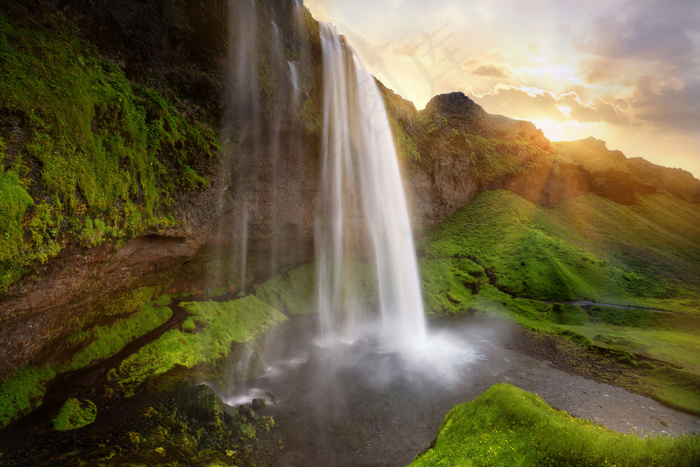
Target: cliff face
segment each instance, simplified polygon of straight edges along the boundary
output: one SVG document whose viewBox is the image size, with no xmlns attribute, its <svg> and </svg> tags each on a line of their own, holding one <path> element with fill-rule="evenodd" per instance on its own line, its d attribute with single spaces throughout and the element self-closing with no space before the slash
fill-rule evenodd
<svg viewBox="0 0 700 467">
<path fill-rule="evenodd" d="M 254 32 L 260 63 L 255 79 L 260 90 L 258 125 L 253 131 L 245 122 L 253 117 L 235 112 L 242 98 L 231 91 L 237 76 L 228 44 L 250 19 L 235 9 L 229 18 L 228 2 L 171 1 L 35 0 L 20 2 L 0 0 L 3 65 L 0 75 L 0 188 L 3 217 L 0 251 L 0 381 L 28 363 L 65 357 L 65 344 L 74 333 L 128 315 L 166 291 L 179 292 L 259 280 L 269 274 L 272 254 L 282 266 L 309 260 L 318 172 L 320 45 L 308 11 L 300 19 L 293 2 L 257 2 L 258 12 L 248 30 Z M 239 278 L 242 216 L 248 216 L 247 264 L 251 277 Z M 292 90 L 289 79 L 291 62 L 296 70 L 298 106 L 291 108 Z M 275 56 L 270 55 L 273 27 L 279 24 Z M 275 171 L 267 164 L 273 151 L 280 162 Z M 293 28 L 295 20 L 307 26 L 303 34 Z M 242 193 L 253 193 L 243 208 Z M 225 269 L 211 264 L 233 263 Z M 278 213 L 281 222 L 269 222 Z"/>
<path fill-rule="evenodd" d="M 666 191 L 681 199 L 692 202 L 700 202 L 700 185 L 691 173 L 681 169 L 664 167 L 653 164 L 641 158 L 627 158 L 622 152 L 608 150 L 604 141 L 590 137 L 579 141 L 552 143 L 555 149 L 564 159 L 582 167 L 590 173 L 596 193 L 623 204 L 633 204 L 635 194 L 646 194 Z"/>
<path fill-rule="evenodd" d="M 419 224 L 432 224 L 440 222 L 484 191 L 505 189 L 541 206 L 554 207 L 564 200 L 593 193 L 623 204 L 634 204 L 637 196 L 665 191 L 681 199 L 692 202 L 699 202 L 700 182 L 683 170 L 660 167 L 640 158 L 629 159 L 619 151 L 609 151 L 603 142 L 591 138 L 575 142 L 551 143 L 532 123 L 489 114 L 462 93 L 451 93 L 434 97 L 422 111 L 417 111 L 406 101 L 392 92 L 384 90 L 387 108 L 399 128 L 394 130 L 399 148 L 403 156 L 403 167 L 415 222 Z"/>
</svg>

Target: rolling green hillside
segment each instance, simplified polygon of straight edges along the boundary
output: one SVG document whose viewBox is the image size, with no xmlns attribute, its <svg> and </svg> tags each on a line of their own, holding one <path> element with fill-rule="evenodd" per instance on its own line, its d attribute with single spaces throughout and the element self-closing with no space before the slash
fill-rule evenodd
<svg viewBox="0 0 700 467">
<path fill-rule="evenodd" d="M 649 394 L 670 405 L 700 414 L 700 366 L 696 360 L 700 348 L 700 209 L 700 205 L 686 202 L 668 194 L 650 195 L 638 198 L 636 205 L 625 206 L 595 195 L 587 195 L 563 202 L 555 210 L 537 206 L 507 191 L 493 191 L 484 193 L 443 223 L 428 230 L 418 246 L 427 312 L 438 315 L 480 314 L 516 322 L 529 329 L 563 338 L 560 350 L 572 356 L 583 351 L 603 365 L 578 368 L 584 374 Z M 605 369 L 609 363 L 616 368 L 611 372 Z"/>
<path fill-rule="evenodd" d="M 695 312 L 700 308 L 700 210 L 700 205 L 688 203 L 667 194 L 640 197 L 636 206 L 625 206 L 595 195 L 589 195 L 565 201 L 553 210 L 540 207 L 506 191 L 486 192 L 441 224 L 428 230 L 419 247 L 419 253 L 425 265 L 439 260 L 472 257 L 479 265 L 492 271 L 498 288 L 511 295 L 546 300 L 592 300 L 616 304 L 663 308 L 669 310 Z M 466 261 L 457 259 L 458 264 Z"/>
</svg>

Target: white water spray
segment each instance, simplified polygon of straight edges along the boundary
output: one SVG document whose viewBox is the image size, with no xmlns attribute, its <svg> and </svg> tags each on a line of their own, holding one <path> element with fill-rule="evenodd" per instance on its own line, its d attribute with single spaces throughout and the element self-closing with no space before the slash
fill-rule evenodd
<svg viewBox="0 0 700 467">
<path fill-rule="evenodd" d="M 331 25 L 320 23 L 320 30 L 323 53 L 324 87 L 324 114 L 322 148 L 322 178 L 316 225 L 316 245 L 318 304 L 323 338 L 353 342 L 377 330 L 382 343 L 387 349 L 402 351 L 421 348 L 426 340 L 425 319 L 413 239 L 397 158 L 384 102 L 374 79 L 351 48 L 344 43 Z M 368 273 L 355 261 L 369 259 L 374 261 L 374 270 L 371 275 L 376 282 L 381 319 L 379 325 L 369 318 L 367 290 Z"/>
</svg>

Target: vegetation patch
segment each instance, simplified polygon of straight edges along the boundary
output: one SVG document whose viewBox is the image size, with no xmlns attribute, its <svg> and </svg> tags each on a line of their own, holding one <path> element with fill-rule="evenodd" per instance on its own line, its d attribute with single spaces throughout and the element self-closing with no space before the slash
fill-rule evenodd
<svg viewBox="0 0 700 467">
<path fill-rule="evenodd" d="M 94 362 L 107 358 L 117 353 L 128 343 L 161 325 L 172 317 L 172 308 L 165 306 L 156 306 L 148 304 L 135 314 L 125 319 L 121 319 L 110 325 L 104 326 L 98 326 L 87 332 L 78 333 L 72 337 L 76 340 L 83 339 L 91 341 L 86 348 L 73 357 L 71 361 L 61 369 L 61 371 L 81 368 L 89 365 Z"/>
<path fill-rule="evenodd" d="M 210 166 L 219 159 L 218 135 L 152 89 L 129 82 L 120 67 L 101 58 L 94 46 L 78 38 L 67 24 L 54 17 L 12 19 L 0 13 L 0 146 L 0 208 L 2 220 L 0 236 L 0 290 L 5 289 L 28 269 L 53 257 L 70 241 L 90 247 L 109 239 L 128 238 L 148 228 L 173 226 L 174 193 L 200 189 L 208 184 L 206 169 L 193 169 Z"/>
<path fill-rule="evenodd" d="M 607 465 L 630 466 L 644 465 L 671 466 L 692 466 L 700 463 L 700 436 L 672 438 L 661 436 L 648 436 L 641 437 L 641 433 L 623 434 L 605 428 L 588 421 L 572 417 L 565 412 L 553 409 L 537 396 L 507 384 L 497 384 L 472 401 L 455 407 L 445 417 L 433 446 L 419 455 L 412 465 L 419 466 L 451 465 L 472 466 L 506 465 L 511 466 L 594 466 Z"/>
<path fill-rule="evenodd" d="M 56 373 L 53 368 L 37 369 L 30 367 L 27 367 L 17 372 L 0 385 L 0 428 L 5 426 L 20 415 L 25 414 L 29 412 L 40 405 L 46 390 L 46 383 L 55 377 Z"/>
<path fill-rule="evenodd" d="M 636 206 L 624 206 L 594 195 L 584 196 L 563 202 L 556 209 L 545 209 L 506 191 L 486 192 L 439 225 L 429 229 L 419 245 L 419 256 L 432 259 L 462 257 L 474 257 L 481 266 L 493 272 L 497 279 L 496 287 L 511 295 L 538 299 L 564 301 L 585 299 L 608 303 L 666 309 L 691 313 L 697 313 L 696 301 L 700 298 L 700 279 L 696 273 L 700 266 L 700 258 L 697 254 L 697 233 L 700 229 L 700 205 L 691 204 L 669 195 L 648 195 Z"/>
<path fill-rule="evenodd" d="M 288 315 L 294 315 L 305 314 L 316 310 L 316 273 L 314 264 L 309 264 L 275 277 L 254 287 L 254 292 L 257 297 L 264 302 Z"/>
<path fill-rule="evenodd" d="M 669 195 L 642 196 L 636 206 L 623 206 L 593 195 L 570 200 L 553 209 L 541 208 L 509 192 L 497 191 L 485 193 L 441 224 L 428 229 L 419 246 L 419 263 L 427 312 L 436 315 L 479 314 L 515 322 L 527 328 L 559 337 L 599 355 L 603 366 L 624 367 L 621 375 L 605 371 L 607 380 L 652 396 L 661 401 L 694 413 L 700 413 L 697 387 L 687 384 L 688 376 L 700 375 L 700 365 L 697 359 L 700 344 L 697 300 L 700 290 L 696 271 L 700 269 L 700 258 L 697 254 L 697 234 L 700 230 L 699 207 Z M 551 302 L 585 300 L 598 302 L 585 307 Z M 664 365 L 684 373 L 662 374 L 655 370 Z M 651 307 L 671 312 L 655 311 Z"/>
<path fill-rule="evenodd" d="M 195 315 L 193 319 L 195 328 L 202 328 L 197 332 L 191 332 L 191 325 L 186 326 L 187 330 L 171 330 L 167 332 L 156 341 L 143 347 L 138 353 L 132 355 L 122 362 L 118 368 L 111 370 L 108 374 L 108 380 L 114 383 L 119 391 L 123 391 L 127 395 L 132 395 L 135 388 L 148 379 L 165 373 L 177 367 L 192 368 L 199 364 L 214 364 L 229 354 L 232 344 L 250 342 L 260 337 L 272 326 L 289 320 L 284 315 L 255 296 L 249 296 L 241 299 L 225 302 L 189 302 L 182 305 Z"/>
<path fill-rule="evenodd" d="M 89 425 L 95 421 L 97 414 L 97 408 L 93 402 L 88 399 L 82 401 L 75 398 L 71 398 L 63 406 L 56 418 L 53 419 L 53 429 L 59 431 L 65 431 L 74 430 Z"/>
<path fill-rule="evenodd" d="M 172 316 L 172 311 L 169 307 L 154 306 L 158 304 L 164 305 L 169 298 L 162 299 L 158 302 L 147 304 L 137 313 L 129 317 L 120 319 L 109 325 L 98 326 L 89 331 L 77 332 L 67 340 L 69 345 L 84 346 L 69 362 L 61 365 L 49 366 L 40 369 L 29 365 L 11 376 L 0 385 L 0 429 L 13 420 L 41 405 L 46 389 L 46 385 L 59 373 L 79 369 L 116 354 L 128 343 L 166 322 Z"/>
</svg>

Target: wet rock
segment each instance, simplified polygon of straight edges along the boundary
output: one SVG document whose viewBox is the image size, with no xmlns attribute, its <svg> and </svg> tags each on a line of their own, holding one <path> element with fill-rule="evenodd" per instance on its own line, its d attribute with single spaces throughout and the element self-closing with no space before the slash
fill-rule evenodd
<svg viewBox="0 0 700 467">
<path fill-rule="evenodd" d="M 178 401 L 181 409 L 190 417 L 206 423 L 216 423 L 223 418 L 224 410 L 224 405 L 220 398 L 216 395 L 212 389 L 205 385 L 201 385 L 184 390 L 179 394 Z"/>
<path fill-rule="evenodd" d="M 239 414 L 240 414 L 245 417 L 248 421 L 252 421 L 256 420 L 260 417 L 259 416 L 251 407 L 246 405 L 242 405 L 239 409 Z"/>
<path fill-rule="evenodd" d="M 273 404 L 276 404 L 280 402 L 280 400 L 278 396 L 275 393 L 271 392 L 268 391 L 267 393 L 266 391 L 266 395 Z"/>
<path fill-rule="evenodd" d="M 259 410 L 267 406 L 267 400 L 264 398 L 257 398 L 252 400 L 252 408 L 255 410 Z"/>
<path fill-rule="evenodd" d="M 232 426 L 239 425 L 246 422 L 246 417 L 239 413 L 238 409 L 229 405 L 225 404 L 224 409 L 223 419 L 225 423 Z"/>
</svg>

